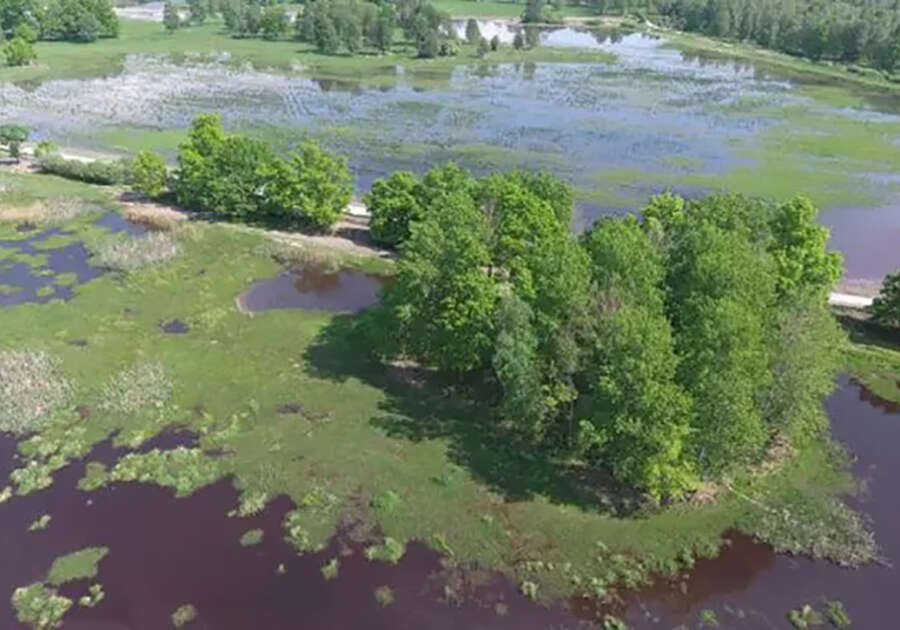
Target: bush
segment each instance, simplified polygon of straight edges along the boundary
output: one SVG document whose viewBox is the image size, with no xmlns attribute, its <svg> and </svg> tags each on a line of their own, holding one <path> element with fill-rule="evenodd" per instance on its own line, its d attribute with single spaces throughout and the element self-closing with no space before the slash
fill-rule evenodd
<svg viewBox="0 0 900 630">
<path fill-rule="evenodd" d="M 117 185 L 125 183 L 131 179 L 131 164 L 129 160 L 103 161 L 98 160 L 90 162 L 70 159 L 66 159 L 58 155 L 49 155 L 38 160 L 38 167 L 42 172 L 88 183 L 104 185 Z"/>
<path fill-rule="evenodd" d="M 288 160 L 276 156 L 270 147 L 261 141 L 239 134 L 225 134 L 220 116 L 204 115 L 195 119 L 187 142 L 180 147 L 175 182 L 175 192 L 179 203 L 185 207 L 201 211 L 210 211 L 231 219 L 254 220 L 275 220 L 318 230 L 329 227 L 339 218 L 352 194 L 352 177 L 346 165 L 346 160 L 321 149 L 313 142 L 304 143 Z"/>
<path fill-rule="evenodd" d="M 3 49 L 3 55 L 8 66 L 25 66 L 30 64 L 37 59 L 37 55 L 32 44 L 20 37 L 15 37 L 6 44 Z"/>
<path fill-rule="evenodd" d="M 58 153 L 58 146 L 54 143 L 47 140 L 43 140 L 38 143 L 35 148 L 34 153 L 35 158 L 40 159 L 52 156 Z"/>
<path fill-rule="evenodd" d="M 133 190 L 150 198 L 157 198 L 166 190 L 167 176 L 167 170 L 165 162 L 161 156 L 145 151 L 141 151 L 133 163 L 132 184 Z"/>
<path fill-rule="evenodd" d="M 69 382 L 60 374 L 58 362 L 43 351 L 8 351 L 0 353 L 0 432 L 24 433 L 38 429 L 51 414 L 69 401 L 72 394 L 72 388 Z"/>
<path fill-rule="evenodd" d="M 879 323 L 892 326 L 900 326 L 900 271 L 893 274 L 888 275 L 885 279 L 879 296 L 875 298 L 872 309 L 873 317 Z"/>
</svg>

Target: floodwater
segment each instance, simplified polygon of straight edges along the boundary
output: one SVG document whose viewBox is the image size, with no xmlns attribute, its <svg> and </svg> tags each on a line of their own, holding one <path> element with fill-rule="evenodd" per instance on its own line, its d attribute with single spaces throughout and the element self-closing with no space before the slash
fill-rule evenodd
<svg viewBox="0 0 900 630">
<path fill-rule="evenodd" d="M 174 151 L 179 137 L 155 131 L 184 130 L 195 115 L 211 110 L 223 113 L 227 126 L 257 133 L 287 148 L 302 137 L 311 136 L 347 156 L 360 191 L 368 189 L 374 179 L 401 168 L 422 171 L 432 164 L 451 159 L 478 172 L 512 168 L 549 169 L 582 190 L 576 226 L 583 227 L 603 213 L 637 208 L 651 194 L 670 187 L 690 195 L 701 191 L 678 178 L 701 174 L 709 184 L 735 168 L 760 168 L 760 178 L 772 171 L 773 152 L 764 148 L 765 132 L 790 115 L 815 125 L 806 134 L 841 132 L 844 122 L 900 124 L 897 104 L 869 101 L 847 105 L 816 100 L 803 91 L 802 77 L 780 74 L 748 64 L 685 55 L 646 35 L 556 27 L 541 32 L 543 45 L 608 51 L 619 57 L 615 63 L 491 63 L 489 59 L 447 70 L 385 66 L 359 76 L 321 78 L 234 66 L 228 55 L 176 59 L 162 55 L 129 55 L 120 74 L 84 80 L 54 80 L 26 86 L 0 82 L 0 104 L 6 116 L 34 128 L 36 137 L 49 137 L 64 145 L 109 151 L 121 146 Z M 810 157 L 810 181 L 798 176 L 797 187 L 812 186 L 828 210 L 827 223 L 835 228 L 834 243 L 846 253 L 849 276 L 878 279 L 900 264 L 900 248 L 896 248 L 900 190 L 895 171 L 873 176 L 893 165 L 846 162 L 853 181 L 815 179 L 818 168 Z M 855 204 L 830 202 L 832 185 L 873 200 L 873 211 Z M 481 21 L 484 35 L 510 39 L 516 28 L 503 21 Z M 877 229 L 888 218 L 890 230 Z"/>
<path fill-rule="evenodd" d="M 56 299 L 69 300 L 74 296 L 73 287 L 91 280 L 101 275 L 104 271 L 89 264 L 89 253 L 81 242 L 70 243 L 59 247 L 41 247 L 43 241 L 68 234 L 63 229 L 53 227 L 21 239 L 0 240 L 0 248 L 28 257 L 41 257 L 40 261 L 33 259 L 38 264 L 30 264 L 21 260 L 0 260 L 0 287 L 6 287 L 0 293 L 0 308 L 14 306 L 26 303 L 44 303 Z M 143 233 L 145 229 L 122 218 L 118 213 L 110 212 L 100 217 L 94 224 L 103 227 L 113 233 L 126 232 L 136 235 Z M 64 283 L 60 278 L 64 273 L 67 277 Z"/>
<path fill-rule="evenodd" d="M 353 270 L 327 271 L 311 264 L 283 271 L 274 278 L 258 281 L 237 298 L 243 311 L 254 313 L 278 309 L 303 309 L 336 312 L 354 312 L 362 310 L 376 303 L 385 282 L 384 278 Z"/>
<path fill-rule="evenodd" d="M 398 565 L 367 561 L 348 530 L 338 535 L 323 552 L 299 556 L 282 540 L 281 522 L 293 504 L 281 496 L 259 514 L 248 518 L 226 518 L 239 499 L 229 479 L 217 482 L 184 499 L 175 499 L 171 490 L 147 484 L 116 484 L 92 493 L 79 492 L 75 485 L 84 472 L 84 461 L 73 463 L 56 474 L 53 487 L 26 497 L 16 497 L 0 507 L 0 594 L 43 578 L 54 558 L 89 546 L 108 546 L 110 553 L 100 564 L 99 581 L 107 596 L 95 609 L 72 608 L 63 630 L 156 630 L 170 626 L 169 615 L 187 602 L 197 607 L 200 618 L 190 627 L 202 630 L 369 628 L 389 630 L 452 629 L 554 629 L 584 627 L 585 621 L 559 606 L 541 607 L 526 600 L 511 583 L 494 574 L 449 569 L 436 553 L 413 543 Z M 806 603 L 820 605 L 823 597 L 843 601 L 857 629 L 892 628 L 886 620 L 890 603 L 900 588 L 897 570 L 880 565 L 857 570 L 841 569 L 829 563 L 776 555 L 767 547 L 735 533 L 731 545 L 716 559 L 699 560 L 695 569 L 673 585 L 663 585 L 629 596 L 628 618 L 632 628 L 695 627 L 701 610 L 714 609 L 723 628 L 790 628 L 785 613 Z M 853 472 L 866 483 L 867 493 L 853 500 L 872 520 L 885 559 L 900 558 L 900 505 L 894 492 L 900 464 L 894 453 L 900 438 L 900 417 L 871 404 L 871 396 L 860 386 L 843 381 L 828 402 L 834 433 L 857 458 Z M 0 434 L 0 474 L 4 479 L 17 464 L 14 439 Z M 163 433 L 140 450 L 195 444 L 190 433 Z M 86 459 L 110 464 L 125 451 L 103 442 Z M 245 548 L 238 541 L 249 529 L 263 529 L 262 544 Z M 324 580 L 319 569 L 336 556 L 341 562 L 337 579 Z M 396 601 L 385 608 L 375 601 L 374 590 L 389 585 Z M 67 584 L 61 592 L 74 599 L 86 592 L 88 581 Z M 27 533 L 28 525 L 45 513 L 53 517 L 47 530 Z M 10 608 L 2 607 L 0 627 L 18 629 Z M 462 594 L 462 602 L 447 603 L 445 585 Z"/>
</svg>

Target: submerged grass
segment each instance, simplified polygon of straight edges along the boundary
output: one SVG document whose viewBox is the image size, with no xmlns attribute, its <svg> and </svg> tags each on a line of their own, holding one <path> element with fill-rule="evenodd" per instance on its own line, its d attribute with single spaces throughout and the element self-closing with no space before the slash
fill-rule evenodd
<svg viewBox="0 0 900 630">
<path fill-rule="evenodd" d="M 68 402 L 72 396 L 72 386 L 67 378 L 61 373 L 58 360 L 43 351 L 14 350 L 0 353 L 0 432 L 23 433 L 39 429 L 42 423 L 49 419 L 51 414 Z"/>
<path fill-rule="evenodd" d="M 689 564 L 692 555 L 717 553 L 723 531 L 733 527 L 769 532 L 756 524 L 753 504 L 731 492 L 711 506 L 677 505 L 661 511 L 630 515 L 617 509 L 620 498 L 613 489 L 583 482 L 583 473 L 564 462 L 547 462 L 492 431 L 486 407 L 446 393 L 438 383 L 412 387 L 367 359 L 353 334 L 354 316 L 292 310 L 271 311 L 248 319 L 236 310 L 233 299 L 255 278 L 274 276 L 282 266 L 270 255 L 263 233 L 214 224 L 197 226 L 195 238 L 184 241 L 182 256 L 121 276 L 106 275 L 79 287 L 71 303 L 26 305 L 1 311 L 0 353 L 38 347 L 55 357 L 93 412 L 81 415 L 72 409 L 19 447 L 27 461 L 12 475 L 18 492 L 35 491 L 52 482 L 51 473 L 117 431 L 129 444 L 138 444 L 172 425 L 198 434 L 198 448 L 128 454 L 108 471 L 93 465 L 81 485 L 98 488 L 105 481 L 144 481 L 172 487 L 181 496 L 231 474 L 243 497 L 234 512 L 253 513 L 271 497 L 287 494 L 298 507 L 285 518 L 283 536 L 301 553 L 323 547 L 342 522 L 367 522 L 361 541 L 377 559 L 401 558 L 405 540 L 423 540 L 465 567 L 472 564 L 500 570 L 519 583 L 534 582 L 541 600 L 577 593 L 605 596 L 618 584 L 638 584 L 653 572 L 671 573 Z M 759 503 L 778 505 L 780 497 L 828 497 L 851 486 L 848 474 L 839 471 L 828 447 L 807 448 L 778 471 L 736 488 Z M 152 413 L 121 413 L 101 405 L 106 385 L 121 377 L 123 366 L 164 364 L 172 390 L 161 410 L 146 402 Z M 330 414 L 328 423 L 278 410 L 289 400 Z M 190 336 L 162 335 L 157 323 L 177 317 L 192 324 Z M 87 339 L 87 346 L 72 346 L 70 339 Z M 210 448 L 226 455 L 212 457 Z"/>
<path fill-rule="evenodd" d="M 119 235 L 112 235 L 90 244 L 93 261 L 97 266 L 108 269 L 123 271 L 132 271 L 161 263 L 177 256 L 181 250 L 179 243 L 174 237 L 167 233 L 156 232 L 141 236 Z"/>
</svg>

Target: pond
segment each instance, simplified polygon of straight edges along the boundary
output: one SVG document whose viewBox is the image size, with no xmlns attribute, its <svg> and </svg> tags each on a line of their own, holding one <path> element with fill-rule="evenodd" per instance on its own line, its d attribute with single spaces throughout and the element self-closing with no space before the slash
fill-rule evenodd
<svg viewBox="0 0 900 630">
<path fill-rule="evenodd" d="M 0 83 L 0 103 L 8 116 L 65 145 L 103 151 L 134 151 L 148 147 L 172 156 L 191 118 L 204 111 L 221 111 L 229 127 L 255 133 L 286 150 L 303 137 L 313 137 L 348 157 L 360 192 L 369 188 L 373 180 L 401 168 L 420 172 L 434 164 L 451 159 L 480 173 L 511 168 L 547 169 L 570 181 L 577 189 L 579 211 L 573 228 L 582 229 L 603 213 L 638 209 L 649 195 L 669 188 L 689 195 L 717 189 L 782 198 L 802 190 L 826 210 L 822 220 L 834 229 L 834 244 L 846 254 L 847 277 L 877 279 L 900 264 L 900 177 L 900 111 L 895 100 L 872 98 L 866 92 L 827 84 L 820 78 L 784 73 L 762 66 L 683 54 L 650 35 L 556 27 L 542 32 L 544 42 L 561 50 L 586 48 L 614 53 L 615 63 L 495 63 L 488 59 L 448 68 L 415 65 L 407 68 L 387 66 L 374 73 L 342 76 L 269 72 L 231 65 L 226 54 L 220 58 L 173 58 L 161 55 L 129 55 L 120 74 L 86 80 L 54 80 L 28 86 Z M 506 38 L 518 28 L 501 21 L 481 22 L 482 31 Z"/>
<path fill-rule="evenodd" d="M 243 518 L 225 516 L 240 500 L 230 480 L 222 480 L 180 500 L 170 490 L 146 484 L 117 484 L 89 494 L 75 488 L 85 469 L 83 460 L 60 470 L 51 489 L 10 500 L 0 508 L 0 557 L 0 593 L 42 578 L 55 557 L 89 546 L 109 547 L 111 553 L 101 561 L 99 577 L 107 596 L 95 609 L 73 607 L 63 630 L 113 629 L 152 630 L 169 627 L 171 613 L 182 604 L 192 603 L 200 613 L 192 628 L 223 630 L 368 627 L 379 629 L 461 628 L 524 629 L 574 627 L 597 612 L 589 607 L 542 607 L 527 601 L 513 584 L 490 572 L 458 570 L 421 544 L 412 544 L 398 565 L 366 560 L 351 523 L 321 551 L 300 556 L 283 541 L 282 522 L 293 503 L 281 496 L 257 515 Z M 900 587 L 897 570 L 878 565 L 850 571 L 823 562 L 776 555 L 769 548 L 740 535 L 732 535 L 732 544 L 716 559 L 698 561 L 695 569 L 677 582 L 634 593 L 627 598 L 629 623 L 635 628 L 695 626 L 701 610 L 712 609 L 726 628 L 788 628 L 785 613 L 806 603 L 820 604 L 823 598 L 843 600 L 857 628 L 882 628 L 887 604 Z M 900 467 L 894 451 L 900 437 L 900 415 L 882 410 L 862 387 L 843 380 L 828 404 L 834 433 L 857 458 L 853 472 L 866 483 L 867 492 L 855 500 L 856 506 L 871 516 L 882 552 L 888 560 L 900 558 L 900 509 L 894 490 Z M 164 433 L 140 450 L 194 445 L 189 433 Z M 16 463 L 15 440 L 0 434 L 0 474 L 5 478 Z M 86 459 L 110 464 L 125 451 L 103 441 Z M 241 546 L 240 537 L 251 529 L 263 530 L 263 541 L 257 546 Z M 73 598 L 85 593 L 90 582 L 80 581 L 64 585 L 61 592 Z M 45 513 L 53 517 L 48 529 L 28 533 L 28 525 Z M 376 588 L 390 587 L 394 603 L 384 606 L 375 600 Z M 20 629 L 9 607 L 2 607 L 0 625 Z M 320 568 L 338 557 L 338 576 L 325 580 Z"/>
<path fill-rule="evenodd" d="M 273 278 L 256 282 L 237 298 L 240 309 L 245 312 L 254 313 L 278 309 L 300 309 L 336 312 L 354 312 L 362 310 L 376 303 L 380 292 L 386 282 L 385 278 L 352 270 L 330 271 L 314 265 L 305 265 L 283 271 Z"/>
</svg>

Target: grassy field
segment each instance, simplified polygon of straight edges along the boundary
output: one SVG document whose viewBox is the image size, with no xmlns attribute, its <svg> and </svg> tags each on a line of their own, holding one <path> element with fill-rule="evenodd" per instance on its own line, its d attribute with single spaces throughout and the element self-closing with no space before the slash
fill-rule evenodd
<svg viewBox="0 0 900 630">
<path fill-rule="evenodd" d="M 434 59 L 417 59 L 412 48 L 403 42 L 397 41 L 392 52 L 387 54 L 368 52 L 352 55 L 347 54 L 325 55 L 317 53 L 312 45 L 295 41 L 266 41 L 259 39 L 235 39 L 225 32 L 221 21 L 216 20 L 170 33 L 161 24 L 145 21 L 120 19 L 121 30 L 119 38 L 102 40 L 89 44 L 66 42 L 39 42 L 36 46 L 39 61 L 30 67 L 0 67 L 0 81 L 24 82 L 68 78 L 89 78 L 113 75 L 121 72 L 127 54 L 167 54 L 176 59 L 210 57 L 227 53 L 234 64 L 250 64 L 257 68 L 301 72 L 321 77 L 336 76 L 364 79 L 373 84 L 390 82 L 398 65 L 414 69 L 440 69 L 478 61 L 474 46 L 465 45 L 457 56 Z M 517 51 L 508 46 L 486 57 L 493 62 L 535 61 L 548 62 L 611 61 L 615 56 L 602 51 L 537 47 L 526 51 Z"/>
<path fill-rule="evenodd" d="M 656 570 L 669 574 L 691 565 L 691 556 L 715 554 L 723 531 L 735 527 L 760 534 L 760 504 L 815 504 L 809 536 L 831 536 L 820 530 L 831 494 L 853 486 L 829 443 L 816 443 L 775 472 L 741 481 L 712 504 L 683 505 L 647 512 L 574 461 L 545 461 L 524 444 L 494 428 L 486 406 L 441 379 L 371 363 L 350 333 L 353 316 L 291 310 L 244 316 L 235 309 L 234 298 L 255 279 L 273 276 L 280 270 L 263 235 L 229 226 L 193 223 L 174 232 L 182 253 L 169 262 L 123 275 L 108 275 L 76 288 L 72 302 L 21 306 L 0 311 L 0 350 L 41 350 L 58 359 L 73 392 L 70 404 L 19 449 L 33 465 L 17 489 L 27 491 L 35 476 L 60 466 L 118 430 L 116 441 L 134 448 L 167 427 L 182 426 L 198 433 L 203 449 L 221 449 L 228 455 L 211 460 L 199 451 L 126 457 L 108 475 L 113 479 L 134 479 L 146 474 L 182 493 L 231 473 L 242 496 L 239 512 L 253 512 L 277 495 L 288 494 L 298 506 L 288 536 L 301 549 L 315 548 L 328 539 L 342 519 L 364 520 L 395 541 L 422 540 L 457 561 L 501 570 L 518 582 L 535 582 L 541 600 L 573 593 L 601 594 L 613 584 L 634 584 Z M 103 198 L 104 192 L 42 176 L 0 175 L 0 206 L 31 205 L 62 197 Z M 96 237 L 94 226 L 85 220 L 72 222 L 67 240 Z M 159 323 L 177 318 L 191 326 L 187 335 L 166 335 Z M 94 466 L 85 488 L 103 484 L 106 473 Z M 87 423 L 71 409 L 77 402 L 95 410 Z M 12 225 L 0 223 L 0 238 L 22 238 Z M 301 414 L 284 415 L 278 406 L 302 405 Z M 53 527 L 65 527 L 65 514 L 56 514 Z"/>
</svg>

